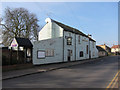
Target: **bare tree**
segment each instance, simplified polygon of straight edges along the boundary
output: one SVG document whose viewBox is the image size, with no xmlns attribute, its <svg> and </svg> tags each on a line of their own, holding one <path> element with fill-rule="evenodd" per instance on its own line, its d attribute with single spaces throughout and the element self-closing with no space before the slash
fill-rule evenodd
<svg viewBox="0 0 120 90">
<path fill-rule="evenodd" d="M 14 37 L 20 37 L 29 38 L 31 40 L 37 40 L 38 36 L 38 34 L 37 34 L 39 30 L 39 28 L 38 23 L 37 25 L 38 20 L 35 14 L 27 12 L 29 11 L 24 8 L 17 8 L 13 9 L 9 8 L 6 8 L 5 12 L 5 16 L 3 20 L 5 21 L 5 24 L 0 24 L 4 27 L 3 32 L 3 44 L 6 46 L 8 46 Z"/>
</svg>

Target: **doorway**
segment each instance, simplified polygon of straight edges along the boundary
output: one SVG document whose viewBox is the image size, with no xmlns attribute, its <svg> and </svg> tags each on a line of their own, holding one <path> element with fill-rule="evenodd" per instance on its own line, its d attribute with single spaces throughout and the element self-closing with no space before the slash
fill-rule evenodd
<svg viewBox="0 0 120 90">
<path fill-rule="evenodd" d="M 91 51 L 89 51 L 89 59 L 91 59 Z"/>
<path fill-rule="evenodd" d="M 71 61 L 72 51 L 73 50 L 68 49 L 68 53 L 67 57 L 68 61 Z"/>
</svg>

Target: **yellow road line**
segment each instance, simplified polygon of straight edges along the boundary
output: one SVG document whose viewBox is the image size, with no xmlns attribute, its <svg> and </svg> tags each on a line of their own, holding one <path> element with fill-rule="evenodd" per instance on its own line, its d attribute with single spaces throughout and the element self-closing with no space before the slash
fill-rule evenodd
<svg viewBox="0 0 120 90">
<path fill-rule="evenodd" d="M 118 72 L 117 73 L 115 76 L 106 88 L 110 88 L 113 82 L 116 78 L 118 75 L 118 74 L 120 71 Z"/>
<path fill-rule="evenodd" d="M 118 80 L 118 77 L 117 77 L 111 88 L 114 88 Z"/>
</svg>

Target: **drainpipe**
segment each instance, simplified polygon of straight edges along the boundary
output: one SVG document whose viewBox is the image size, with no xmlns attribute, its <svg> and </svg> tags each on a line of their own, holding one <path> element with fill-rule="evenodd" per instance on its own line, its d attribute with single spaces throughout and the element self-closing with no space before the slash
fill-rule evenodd
<svg viewBox="0 0 120 90">
<path fill-rule="evenodd" d="M 64 29 L 63 31 L 63 63 L 64 61 Z"/>
<path fill-rule="evenodd" d="M 89 56 L 89 60 L 91 58 L 91 54 L 90 47 L 90 37 L 89 40 L 89 54 L 88 52 Z"/>
<path fill-rule="evenodd" d="M 89 60 L 91 57 L 90 53 L 91 55 L 90 46 L 90 37 L 93 35 L 88 34 L 89 42 Z"/>
<path fill-rule="evenodd" d="M 75 62 L 76 60 L 76 33 L 75 35 Z"/>
</svg>

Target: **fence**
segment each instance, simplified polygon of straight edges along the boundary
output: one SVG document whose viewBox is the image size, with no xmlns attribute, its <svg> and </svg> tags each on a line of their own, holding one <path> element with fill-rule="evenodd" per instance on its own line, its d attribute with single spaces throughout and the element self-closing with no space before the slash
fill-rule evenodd
<svg viewBox="0 0 120 90">
<path fill-rule="evenodd" d="M 18 64 L 22 64 L 26 63 L 25 57 L 25 53 L 22 51 L 16 51 L 8 49 L 2 49 L 2 65 L 11 65 Z"/>
</svg>

